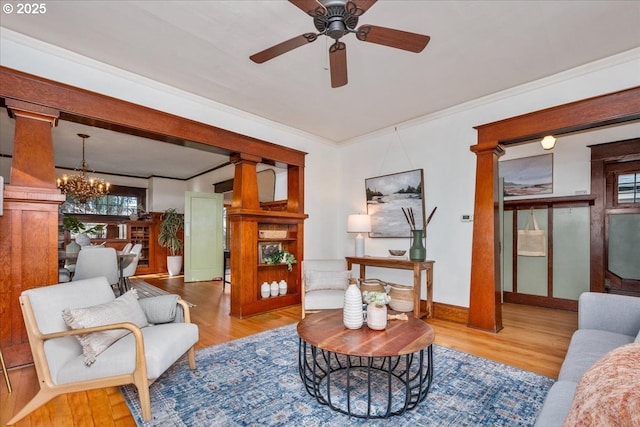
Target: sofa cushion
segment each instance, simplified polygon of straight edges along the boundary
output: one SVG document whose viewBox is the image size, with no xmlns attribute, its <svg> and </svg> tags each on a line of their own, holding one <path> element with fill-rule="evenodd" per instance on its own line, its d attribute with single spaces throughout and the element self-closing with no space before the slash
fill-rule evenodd
<svg viewBox="0 0 640 427">
<path fill-rule="evenodd" d="M 565 421 L 564 426 L 640 426 L 640 343 L 631 343 L 615 349 L 608 353 L 597 361 L 581 378 L 576 388 L 575 395 L 571 409 Z"/>
<path fill-rule="evenodd" d="M 308 270 L 305 273 L 305 292 L 321 290 L 346 290 L 351 272 L 347 271 L 330 271 Z"/>
<path fill-rule="evenodd" d="M 611 350 L 621 346 L 632 342 L 634 337 L 606 331 L 587 329 L 579 329 L 573 335 L 566 356 L 559 373 L 558 379 L 577 382 L 582 376 L 598 359 Z"/>
<path fill-rule="evenodd" d="M 62 316 L 66 324 L 73 329 L 79 329 L 125 322 L 129 322 L 141 327 L 147 326 L 148 322 L 143 311 L 138 302 L 136 292 L 132 290 L 110 302 L 90 307 L 78 308 L 67 308 L 63 310 Z M 88 366 L 94 363 L 98 355 L 123 336 L 130 332 L 126 329 L 114 329 L 116 330 L 101 331 L 77 336 L 84 352 L 84 363 Z"/>
<path fill-rule="evenodd" d="M 198 341 L 198 326 L 192 323 L 168 323 L 141 328 L 144 340 L 145 356 L 147 368 L 147 379 L 152 380 L 157 378 L 192 346 Z M 61 384 L 109 376 L 128 374 L 132 373 L 136 367 L 135 354 L 135 338 L 133 334 L 128 334 L 111 345 L 98 357 L 93 365 L 89 366 L 85 365 L 81 355 L 67 362 L 60 368 L 59 373 L 55 379 L 56 384 Z"/>
<path fill-rule="evenodd" d="M 571 407 L 577 383 L 570 381 L 557 381 L 550 389 L 547 395 L 543 406 L 536 420 L 535 427 L 540 427 L 561 426 L 564 420 Z"/>
<path fill-rule="evenodd" d="M 308 310 L 335 309 L 342 308 L 344 303 L 344 290 L 320 290 L 305 294 L 305 309 Z"/>
</svg>

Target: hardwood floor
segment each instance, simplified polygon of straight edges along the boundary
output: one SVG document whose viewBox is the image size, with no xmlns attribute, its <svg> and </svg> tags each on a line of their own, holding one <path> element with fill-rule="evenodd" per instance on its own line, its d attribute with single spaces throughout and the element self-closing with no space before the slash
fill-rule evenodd
<svg viewBox="0 0 640 427">
<path fill-rule="evenodd" d="M 497 334 L 490 333 L 469 328 L 465 325 L 432 319 L 427 320 L 437 332 L 435 343 L 552 377 L 556 378 L 567 348 L 570 337 L 577 326 L 577 313 L 511 304 L 503 304 L 503 330 Z M 230 308 L 230 285 L 226 285 L 224 292 L 221 281 L 184 283 L 181 277 L 170 277 L 166 275 L 149 275 L 140 277 L 155 286 L 180 295 L 186 300 L 196 305 L 191 311 L 193 322 L 199 325 L 200 339 L 197 348 L 202 348 L 296 322 L 300 319 L 300 306 L 295 306 L 244 319 L 238 319 L 228 315 Z M 136 426 L 129 410 L 117 387 L 87 391 L 57 397 L 15 425 L 19 427 L 82 426 Z M 0 379 L 0 425 L 5 425 L 12 415 L 25 405 L 38 390 L 38 383 L 34 368 L 29 366 L 23 368 L 8 370 L 14 392 L 9 394 L 4 381 Z"/>
</svg>

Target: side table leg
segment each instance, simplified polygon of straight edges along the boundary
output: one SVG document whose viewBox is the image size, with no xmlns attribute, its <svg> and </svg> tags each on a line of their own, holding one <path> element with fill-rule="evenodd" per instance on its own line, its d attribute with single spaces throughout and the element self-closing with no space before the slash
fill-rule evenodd
<svg viewBox="0 0 640 427">
<path fill-rule="evenodd" d="M 419 263 L 415 263 L 413 269 L 414 303 L 414 315 L 417 319 L 421 319 L 421 272 Z"/>
</svg>

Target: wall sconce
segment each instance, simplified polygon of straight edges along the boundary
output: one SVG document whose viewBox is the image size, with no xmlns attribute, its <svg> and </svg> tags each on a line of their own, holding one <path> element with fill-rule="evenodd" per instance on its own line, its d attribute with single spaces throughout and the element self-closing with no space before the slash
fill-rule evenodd
<svg viewBox="0 0 640 427">
<path fill-rule="evenodd" d="M 371 221 L 369 215 L 363 214 L 348 215 L 347 232 L 352 233 L 358 233 L 355 239 L 355 257 L 364 257 L 364 238 L 361 233 L 367 233 L 371 231 Z"/>
<path fill-rule="evenodd" d="M 556 140 L 556 138 L 550 135 L 546 135 L 541 141 L 541 144 L 544 150 L 549 150 L 554 148 Z"/>
</svg>

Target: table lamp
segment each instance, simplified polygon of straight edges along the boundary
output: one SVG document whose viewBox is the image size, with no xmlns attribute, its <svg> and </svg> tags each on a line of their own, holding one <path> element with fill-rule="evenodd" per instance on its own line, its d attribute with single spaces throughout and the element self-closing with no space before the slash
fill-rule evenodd
<svg viewBox="0 0 640 427">
<path fill-rule="evenodd" d="M 367 233 L 371 231 L 371 221 L 369 215 L 363 214 L 354 214 L 348 216 L 347 232 L 352 233 L 358 233 L 355 239 L 355 257 L 364 257 L 364 238 L 361 233 Z"/>
</svg>

